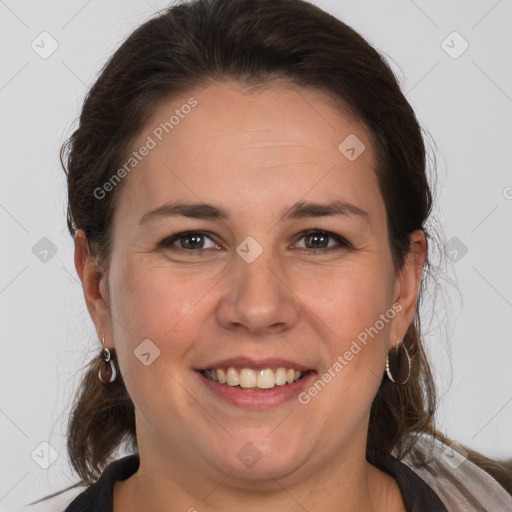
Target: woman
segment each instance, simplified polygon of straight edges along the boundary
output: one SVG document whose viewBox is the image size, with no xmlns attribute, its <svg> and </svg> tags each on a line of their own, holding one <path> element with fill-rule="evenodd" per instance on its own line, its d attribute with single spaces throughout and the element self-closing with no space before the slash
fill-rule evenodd
<svg viewBox="0 0 512 512">
<path fill-rule="evenodd" d="M 75 240 L 75 264 L 83 286 L 87 306 L 103 348 L 86 373 L 69 424 L 68 453 L 84 487 L 65 511 L 178 510 L 219 511 L 243 510 L 430 511 L 512 510 L 512 476 L 503 466 L 447 439 L 434 425 L 436 401 L 432 375 L 423 349 L 418 311 L 424 271 L 429 269 L 427 221 L 432 207 L 421 130 L 389 67 L 375 50 L 350 27 L 303 0 L 198 0 L 173 6 L 138 28 L 115 53 L 86 97 L 79 125 L 62 152 L 69 190 L 68 228 Z M 115 453 L 124 443 L 133 454 L 114 461 Z"/>
</svg>

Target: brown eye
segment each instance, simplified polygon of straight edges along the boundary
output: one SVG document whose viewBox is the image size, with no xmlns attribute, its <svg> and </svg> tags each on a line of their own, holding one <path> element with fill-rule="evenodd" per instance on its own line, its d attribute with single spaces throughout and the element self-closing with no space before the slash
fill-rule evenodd
<svg viewBox="0 0 512 512">
<path fill-rule="evenodd" d="M 167 249 L 194 252 L 198 252 L 209 249 L 221 249 L 207 233 L 199 231 L 192 231 L 190 232 L 184 232 L 173 235 L 163 240 L 159 245 Z M 315 229 L 304 232 L 299 240 L 304 240 L 304 246 L 297 248 L 315 253 L 317 252 L 326 253 L 336 250 L 352 247 L 350 243 L 342 237 L 333 233 L 321 230 L 313 230 Z M 210 245 L 205 247 L 209 239 Z"/>
<path fill-rule="evenodd" d="M 306 247 L 314 249 L 323 248 L 327 248 L 329 243 L 329 236 L 324 233 L 318 232 L 316 233 L 309 234 L 304 237 L 306 242 Z"/>
<path fill-rule="evenodd" d="M 163 240 L 160 245 L 163 247 L 180 249 L 192 251 L 198 251 L 213 248 L 220 248 L 209 236 L 202 232 L 193 231 L 195 232 L 185 232 L 174 235 Z M 207 239 L 211 240 L 212 245 L 208 247 L 205 247 L 205 240 Z"/>
<path fill-rule="evenodd" d="M 302 249 L 311 249 L 312 251 L 319 250 L 324 253 L 348 247 L 351 245 L 343 238 L 333 233 L 321 230 L 308 230 L 302 234 L 302 238 L 300 240 L 304 239 L 304 243 L 305 247 L 299 247 Z M 331 238 L 334 242 L 334 244 L 328 245 Z"/>
</svg>

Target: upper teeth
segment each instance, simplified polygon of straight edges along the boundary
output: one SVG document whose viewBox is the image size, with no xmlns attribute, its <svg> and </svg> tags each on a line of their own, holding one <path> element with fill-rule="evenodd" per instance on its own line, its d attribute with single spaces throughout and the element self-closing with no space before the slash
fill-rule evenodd
<svg viewBox="0 0 512 512">
<path fill-rule="evenodd" d="M 303 373 L 297 370 L 280 367 L 275 370 L 269 368 L 257 370 L 247 368 L 243 368 L 239 371 L 232 367 L 225 369 L 210 369 L 204 370 L 204 375 L 211 380 L 232 386 L 239 386 L 245 388 L 250 388 L 257 387 L 263 389 L 268 389 L 297 381 L 301 377 Z"/>
</svg>

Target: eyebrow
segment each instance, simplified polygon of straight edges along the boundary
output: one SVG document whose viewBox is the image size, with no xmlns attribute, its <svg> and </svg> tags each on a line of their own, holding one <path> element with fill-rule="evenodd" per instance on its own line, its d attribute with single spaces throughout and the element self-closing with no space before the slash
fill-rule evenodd
<svg viewBox="0 0 512 512">
<path fill-rule="evenodd" d="M 231 216 L 229 211 L 220 206 L 206 203 L 196 203 L 168 202 L 144 214 L 139 221 L 139 225 L 143 224 L 151 219 L 159 217 L 169 217 L 180 216 L 197 219 L 216 220 L 228 220 Z M 296 203 L 288 210 L 286 208 L 280 213 L 283 220 L 297 219 L 313 217 L 340 216 L 355 216 L 360 217 L 369 222 L 369 214 L 364 210 L 350 203 L 340 200 L 335 200 L 328 203 L 317 203 L 300 201 Z"/>
</svg>

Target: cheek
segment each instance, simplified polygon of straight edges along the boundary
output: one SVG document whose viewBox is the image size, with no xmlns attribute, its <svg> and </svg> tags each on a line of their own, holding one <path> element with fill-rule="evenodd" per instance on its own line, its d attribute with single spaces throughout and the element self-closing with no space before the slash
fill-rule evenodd
<svg viewBox="0 0 512 512">
<path fill-rule="evenodd" d="M 375 263 L 359 261 L 354 260 L 336 269 L 311 272 L 302 285 L 302 290 L 299 295 L 305 303 L 329 329 L 331 336 L 337 341 L 336 348 L 342 349 L 349 342 L 372 327 L 378 321 L 377 330 L 387 332 L 390 324 L 389 320 L 383 324 L 379 319 L 392 305 L 390 301 L 392 296 L 392 280 L 387 278 L 388 272 Z"/>
<path fill-rule="evenodd" d="M 329 327 L 329 338 L 324 338 L 323 347 L 328 355 L 325 359 L 325 366 L 321 368 L 317 377 L 299 398 L 299 402 L 304 405 L 304 414 L 323 419 L 322 428 L 323 439 L 329 439 L 329 449 L 341 448 L 352 442 L 361 432 L 361 426 L 366 424 L 371 406 L 384 376 L 385 362 L 391 323 L 395 313 L 393 309 L 389 313 L 391 292 L 388 284 L 378 271 L 365 266 L 365 273 L 355 268 L 338 273 L 322 286 L 310 286 L 311 297 L 317 308 L 315 311 Z"/>
<path fill-rule="evenodd" d="M 177 339 L 172 333 L 183 328 L 187 324 L 186 317 L 193 314 L 208 287 L 208 282 L 195 278 L 192 273 L 174 271 L 162 265 L 149 265 L 139 262 L 137 257 L 124 264 L 113 286 L 115 290 L 115 297 L 112 312 L 126 332 L 119 334 L 132 338 L 134 342 L 141 338 L 154 338 L 156 342 L 162 343 L 170 336 Z"/>
<path fill-rule="evenodd" d="M 197 405 L 182 385 L 189 370 L 187 355 L 197 336 L 200 323 L 197 318 L 198 306 L 205 289 L 201 283 L 190 285 L 192 279 L 179 278 L 176 273 L 164 268 L 140 263 L 134 258 L 119 267 L 117 278 L 112 280 L 112 290 L 115 290 L 112 311 L 114 335 L 119 364 L 127 390 L 138 411 L 146 418 L 159 418 L 163 423 L 172 424 L 187 420 L 180 413 Z M 158 389 L 158 398 L 154 395 Z"/>
<path fill-rule="evenodd" d="M 325 348 L 329 356 L 319 376 L 327 385 L 318 385 L 325 400 L 333 404 L 337 403 L 340 407 L 360 409 L 361 413 L 369 407 L 377 391 L 383 375 L 391 325 L 396 312 L 391 303 L 392 293 L 392 280 L 387 277 L 388 273 L 377 265 L 357 265 L 353 264 L 335 273 L 319 284 L 315 279 L 308 283 L 308 305 L 328 328 Z"/>
</svg>

